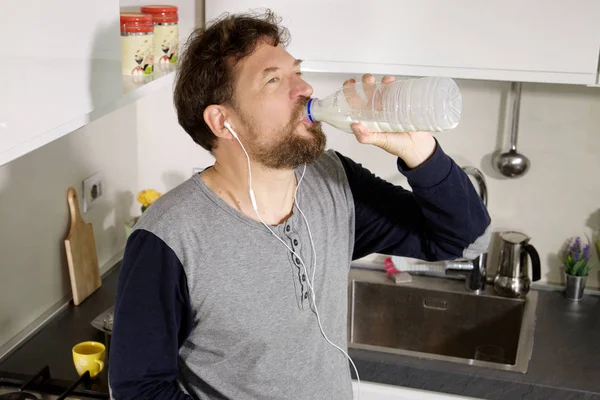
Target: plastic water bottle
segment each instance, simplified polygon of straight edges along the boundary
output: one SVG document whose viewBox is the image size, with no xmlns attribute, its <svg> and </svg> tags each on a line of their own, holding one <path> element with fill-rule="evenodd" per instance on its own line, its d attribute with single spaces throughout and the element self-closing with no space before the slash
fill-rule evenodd
<svg viewBox="0 0 600 400">
<path fill-rule="evenodd" d="M 311 98 L 307 104 L 305 111 L 305 117 L 312 122 L 325 122 L 340 130 L 351 133 L 350 125 L 355 122 L 361 122 L 372 132 L 406 132 L 423 131 L 436 132 L 454 129 L 459 124 L 462 108 L 462 98 L 458 87 L 453 79 L 441 77 L 428 77 L 416 79 L 400 80 L 389 83 L 363 84 L 359 83 L 346 85 L 325 99 Z"/>
</svg>

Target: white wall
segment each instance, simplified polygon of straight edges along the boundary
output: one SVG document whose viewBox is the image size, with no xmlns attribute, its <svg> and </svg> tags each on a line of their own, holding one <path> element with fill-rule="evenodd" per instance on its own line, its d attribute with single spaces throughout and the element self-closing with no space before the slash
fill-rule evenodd
<svg viewBox="0 0 600 400">
<path fill-rule="evenodd" d="M 172 101 L 172 88 L 166 88 L 158 95 L 138 101 L 146 112 L 138 114 L 137 122 L 138 126 L 138 169 L 139 173 L 138 184 L 140 190 L 152 188 L 163 193 L 191 176 L 193 167 L 204 168 L 212 164 L 214 159 L 207 151 L 195 144 L 188 134 L 179 126 Z"/>
<path fill-rule="evenodd" d="M 136 104 L 132 104 L 37 150 L 0 167 L 0 286 L 0 347 L 71 292 L 63 240 L 67 234 L 70 221 L 66 199 L 67 188 L 72 185 L 77 191 L 82 206 L 81 189 L 82 180 L 100 170 L 104 171 L 105 190 L 104 197 L 82 217 L 93 224 L 99 261 L 101 267 L 122 250 L 125 238 L 122 221 L 128 216 L 134 200 L 133 193 L 136 189 L 137 169 Z"/>
<path fill-rule="evenodd" d="M 531 160 L 531 168 L 528 174 L 519 179 L 512 180 L 499 177 L 491 167 L 491 155 L 510 133 L 510 103 L 507 109 L 505 105 L 511 84 L 502 82 L 458 80 L 463 97 L 463 120 L 455 131 L 436 134 L 445 151 L 461 166 L 472 165 L 481 169 L 486 175 L 489 193 L 489 208 L 495 231 L 513 229 L 523 231 L 532 237 L 531 242 L 539 251 L 542 262 L 542 282 L 562 284 L 559 260 L 556 253 L 569 236 L 590 234 L 592 225 L 600 229 L 600 186 L 597 175 L 600 170 L 600 89 L 579 86 L 537 84 L 524 84 L 521 103 L 519 150 Z M 140 185 L 165 191 L 189 176 L 193 167 L 204 167 L 212 163 L 212 157 L 193 143 L 181 128 L 175 126 L 176 117 L 163 110 L 165 118 L 158 124 L 140 120 L 139 157 Z M 406 184 L 406 180 L 396 172 L 394 157 L 376 148 L 357 144 L 352 135 L 324 126 L 328 136 L 328 145 L 358 161 L 378 175 L 397 184 Z M 305 74 L 305 78 L 313 85 L 316 97 L 324 97 L 337 88 L 348 77 L 331 74 Z M 600 277 L 597 256 L 593 251 L 594 268 L 588 281 L 588 287 L 600 287 Z M 168 108 L 171 100 L 166 96 L 161 98 L 165 103 L 154 103 L 155 107 Z M 490 250 L 493 272 L 497 246 L 495 242 Z"/>
</svg>

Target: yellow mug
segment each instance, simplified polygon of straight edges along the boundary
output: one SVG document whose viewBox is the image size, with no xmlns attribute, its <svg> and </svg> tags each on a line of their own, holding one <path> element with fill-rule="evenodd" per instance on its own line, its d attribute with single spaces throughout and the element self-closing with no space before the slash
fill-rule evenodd
<svg viewBox="0 0 600 400">
<path fill-rule="evenodd" d="M 89 370 L 90 377 L 94 378 L 96 376 L 104 369 L 105 351 L 105 347 L 102 343 L 91 341 L 87 341 L 75 345 L 72 350 L 74 363 L 77 371 L 80 376 Z"/>
</svg>

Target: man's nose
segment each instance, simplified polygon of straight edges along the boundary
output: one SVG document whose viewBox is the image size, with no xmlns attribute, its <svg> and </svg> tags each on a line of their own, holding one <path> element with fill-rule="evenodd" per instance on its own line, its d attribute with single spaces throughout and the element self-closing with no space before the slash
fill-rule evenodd
<svg viewBox="0 0 600 400">
<path fill-rule="evenodd" d="M 301 78 L 301 77 L 297 77 L 294 83 L 294 85 L 290 93 L 291 99 L 294 100 L 300 97 L 310 97 L 313 93 L 313 87 Z"/>
</svg>

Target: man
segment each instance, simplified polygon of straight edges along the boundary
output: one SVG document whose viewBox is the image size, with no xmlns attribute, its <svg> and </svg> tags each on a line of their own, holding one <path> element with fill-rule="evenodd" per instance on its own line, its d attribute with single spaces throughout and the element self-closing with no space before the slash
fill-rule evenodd
<svg viewBox="0 0 600 400">
<path fill-rule="evenodd" d="M 146 211 L 129 239 L 120 273 L 110 357 L 110 383 L 113 399 L 351 399 L 352 391 L 348 359 L 325 339 L 346 350 L 347 284 L 350 261 L 375 252 L 433 260 L 475 258 L 487 248 L 489 217 L 466 174 L 447 156 L 429 133 L 369 133 L 360 123 L 352 126 L 359 143 L 372 144 L 398 157 L 397 169 L 408 177 L 413 193 L 382 180 L 351 160 L 331 150 L 325 152 L 325 138 L 320 126 L 303 119 L 303 109 L 313 90 L 301 77 L 300 63 L 284 49 L 287 33 L 269 12 L 262 16 L 240 15 L 227 16 L 192 35 L 181 58 L 174 97 L 180 124 L 197 143 L 212 153 L 216 163 L 163 196 Z M 365 75 L 363 82 L 374 82 L 373 76 Z"/>
</svg>

